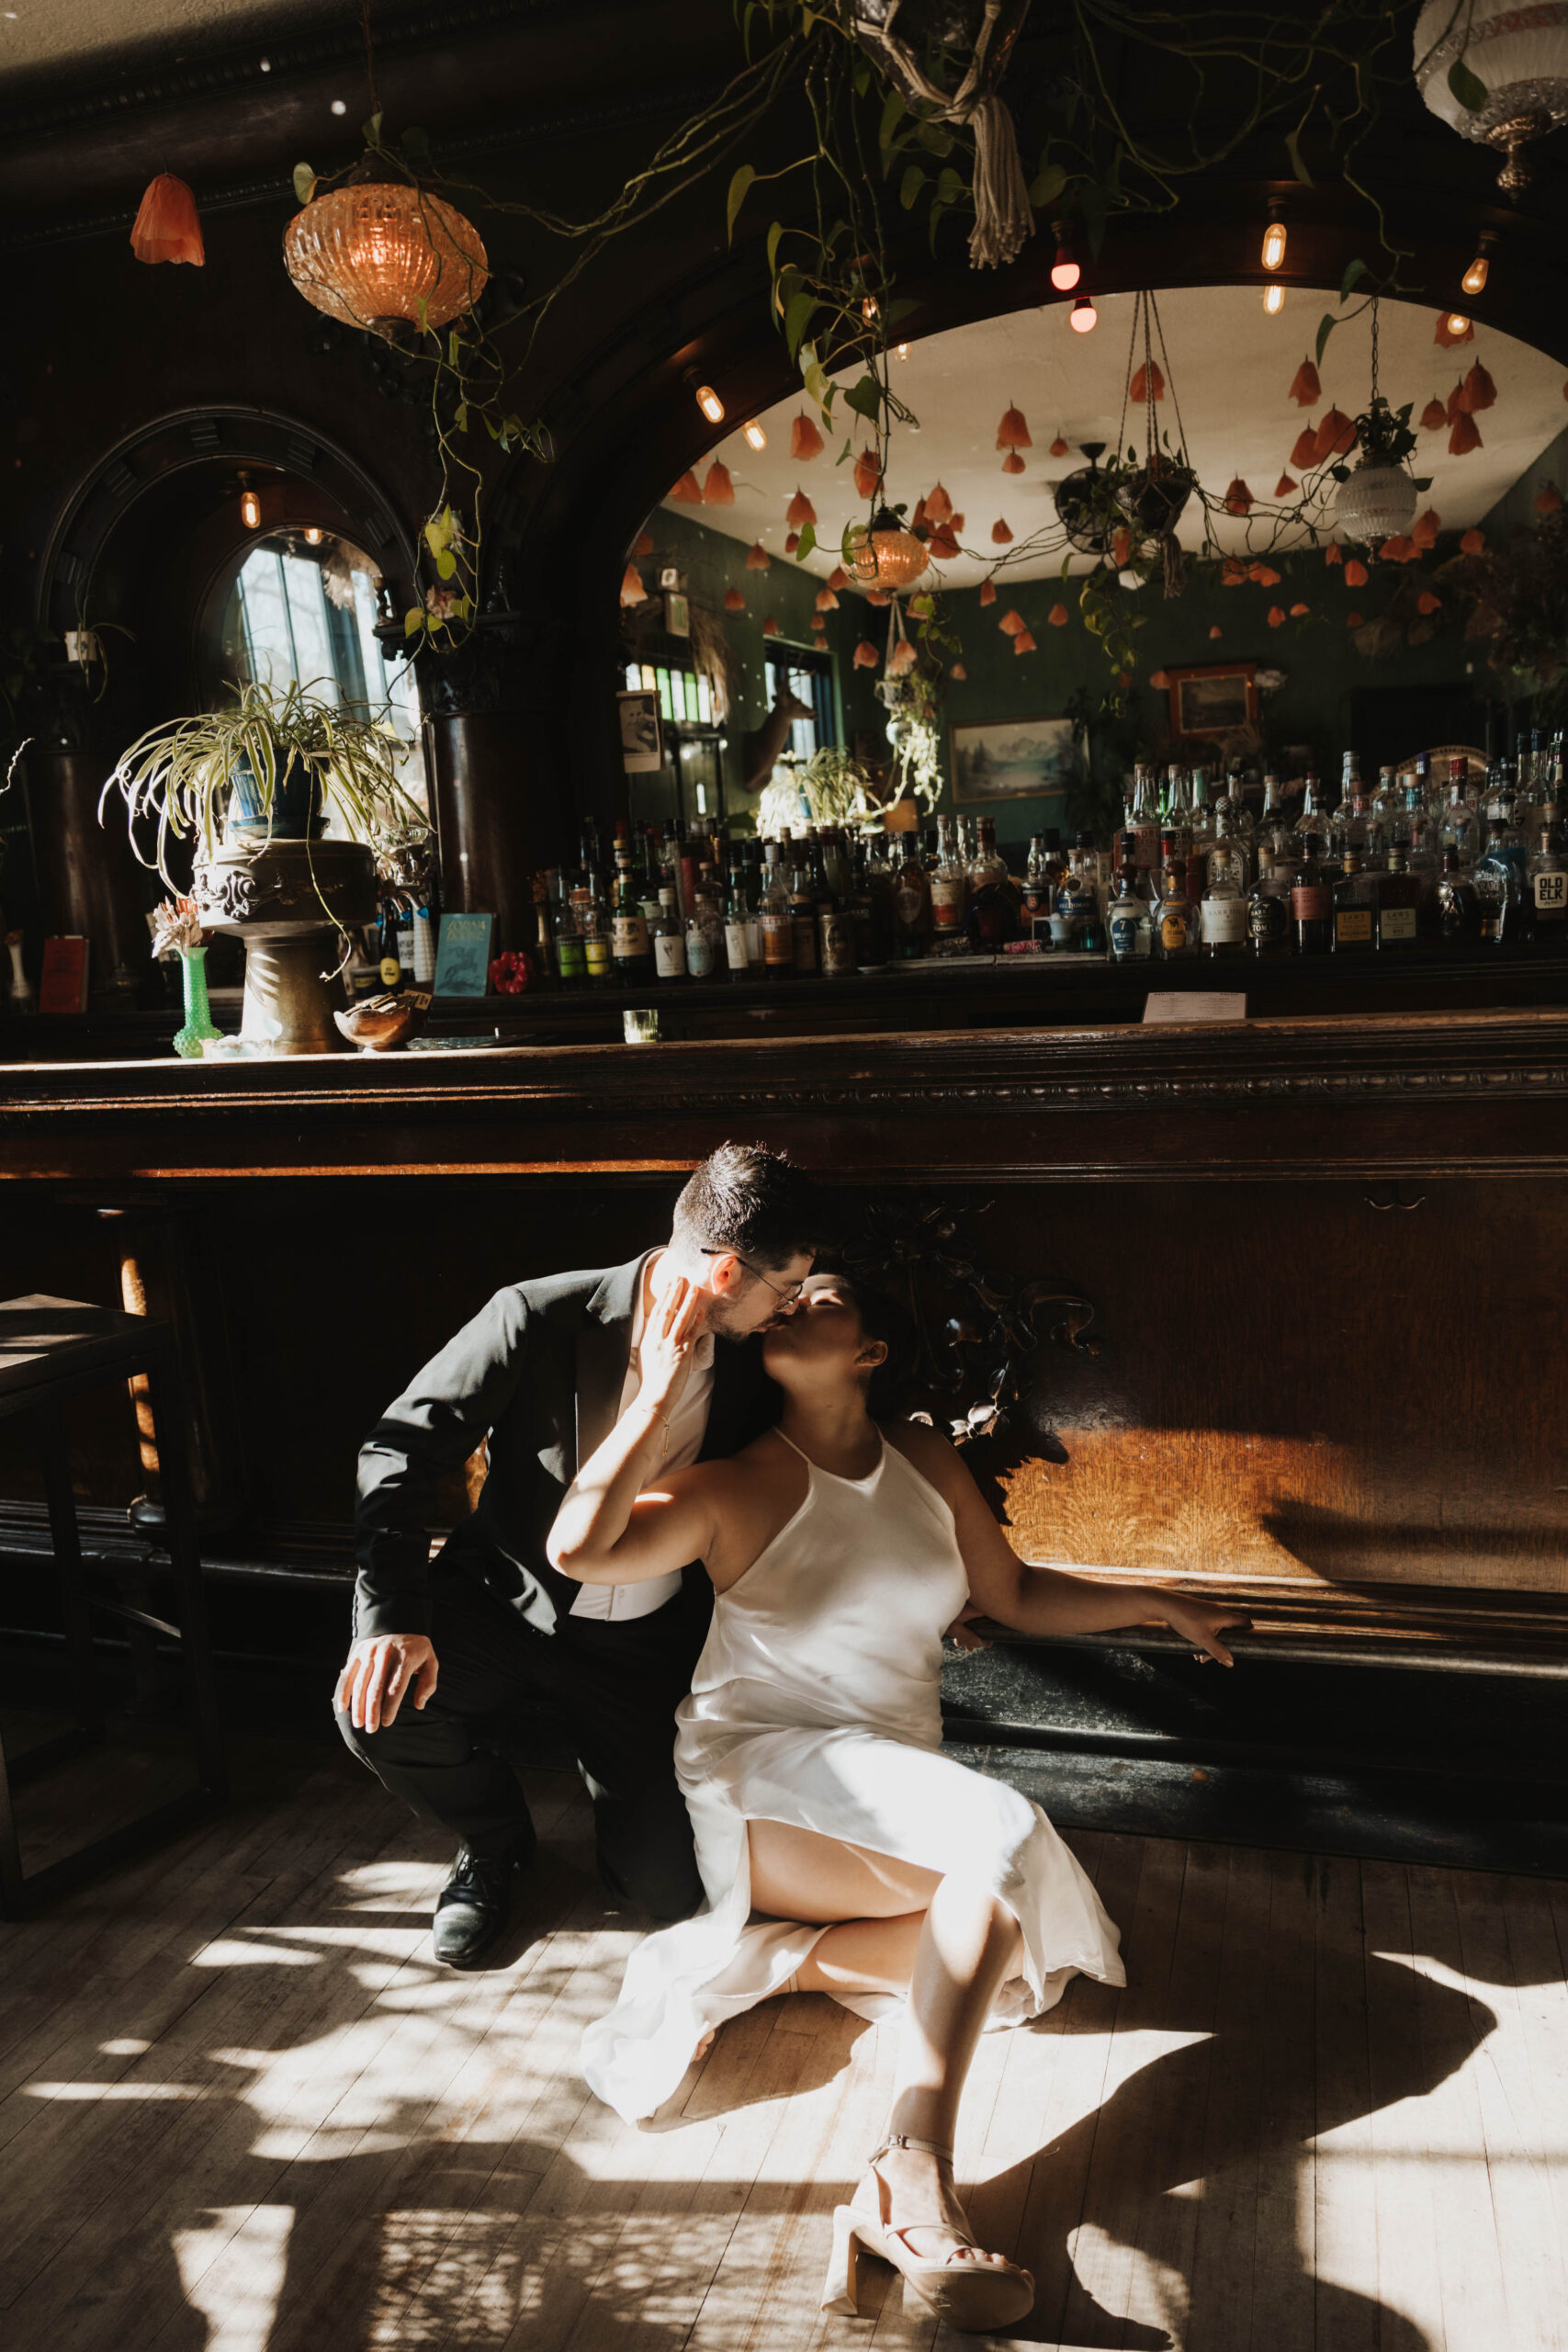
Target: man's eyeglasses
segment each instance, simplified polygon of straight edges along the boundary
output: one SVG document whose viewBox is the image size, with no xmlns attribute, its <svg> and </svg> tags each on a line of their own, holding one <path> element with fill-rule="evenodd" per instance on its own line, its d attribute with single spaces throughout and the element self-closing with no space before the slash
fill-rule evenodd
<svg viewBox="0 0 1568 2352">
<path fill-rule="evenodd" d="M 797 1303 L 804 1291 L 804 1278 L 782 1288 L 740 1253 L 719 1247 L 704 1247 L 700 1253 L 707 1256 L 732 1255 L 779 1298 L 782 1304 L 792 1306 Z"/>
</svg>

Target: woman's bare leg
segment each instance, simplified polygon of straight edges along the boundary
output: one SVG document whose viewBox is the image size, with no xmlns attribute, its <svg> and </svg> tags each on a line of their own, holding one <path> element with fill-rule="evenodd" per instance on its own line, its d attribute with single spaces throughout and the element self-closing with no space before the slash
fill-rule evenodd
<svg viewBox="0 0 1568 2352">
<path fill-rule="evenodd" d="M 890 2120 L 891 2131 L 952 2147 L 962 2091 L 992 1999 L 1018 1961 L 1022 1939 L 1013 1914 L 982 1888 L 790 1826 L 753 1819 L 749 1826 L 753 1904 L 773 1917 L 830 1924 L 800 1973 L 802 1990 L 909 1990 Z M 891 2150 L 877 2166 L 891 2194 L 890 2222 L 900 2226 L 899 2215 L 942 2217 L 945 2226 L 913 2232 L 914 2251 L 934 2259 L 951 2252 L 968 2225 L 947 2163 L 916 2150 Z M 997 2260 L 1000 2257 L 965 2251 L 964 2259 Z"/>
</svg>

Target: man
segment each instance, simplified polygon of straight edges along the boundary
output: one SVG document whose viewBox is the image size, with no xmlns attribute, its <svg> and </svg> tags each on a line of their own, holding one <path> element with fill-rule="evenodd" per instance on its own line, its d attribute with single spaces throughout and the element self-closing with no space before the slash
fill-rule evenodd
<svg viewBox="0 0 1568 2352">
<path fill-rule="evenodd" d="M 593 1806 L 600 1873 L 612 1892 L 667 1920 L 686 1916 L 701 1900 L 689 1820 L 672 1772 L 673 1717 L 705 1634 L 712 1593 L 694 1569 L 629 1587 L 585 1587 L 548 1566 L 545 1543 L 566 1488 L 639 1389 L 638 1348 L 646 1318 L 679 1277 L 703 1288 L 701 1357 L 668 1430 L 666 1469 L 736 1452 L 773 1421 L 777 1405 L 755 1347 L 735 1346 L 791 1306 L 814 1261 L 813 1208 L 808 1180 L 786 1160 L 758 1148 L 725 1144 L 696 1170 L 677 1201 L 669 1247 L 610 1271 L 569 1272 L 504 1287 L 421 1373 L 372 1431 L 359 1456 L 354 1640 L 333 1699 L 342 1735 L 389 1789 L 457 1835 L 458 1853 L 435 1910 L 435 1957 L 457 1968 L 479 1965 L 505 1936 L 517 1870 L 534 1849 L 534 1830 L 515 1776 L 483 1740 L 482 1719 L 544 1697 L 564 1711 Z M 489 1471 L 477 1506 L 430 1564 L 429 1531 L 438 1478 L 462 1465 L 488 1436 Z"/>
</svg>

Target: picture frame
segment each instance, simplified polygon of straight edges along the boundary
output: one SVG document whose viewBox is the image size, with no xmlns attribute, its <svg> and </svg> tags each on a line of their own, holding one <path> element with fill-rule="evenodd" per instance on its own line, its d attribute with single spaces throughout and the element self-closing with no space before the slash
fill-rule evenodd
<svg viewBox="0 0 1568 2352">
<path fill-rule="evenodd" d="M 666 762 L 659 694 L 656 689 L 622 689 L 616 695 L 624 770 L 627 773 L 651 773 L 661 769 Z"/>
<path fill-rule="evenodd" d="M 1170 706 L 1170 731 L 1176 737 L 1217 738 L 1257 722 L 1260 707 L 1256 681 L 1258 662 L 1247 661 L 1167 669 Z"/>
<path fill-rule="evenodd" d="M 1079 763 L 1073 741 L 1072 720 L 1062 714 L 1030 718 L 955 724 L 950 727 L 950 768 L 955 803 L 985 807 L 999 801 L 1024 798 L 1063 798 L 1077 775 Z"/>
<path fill-rule="evenodd" d="M 665 633 L 670 636 L 689 638 L 691 631 L 688 598 L 686 594 L 668 590 L 664 595 L 664 622 Z"/>
</svg>

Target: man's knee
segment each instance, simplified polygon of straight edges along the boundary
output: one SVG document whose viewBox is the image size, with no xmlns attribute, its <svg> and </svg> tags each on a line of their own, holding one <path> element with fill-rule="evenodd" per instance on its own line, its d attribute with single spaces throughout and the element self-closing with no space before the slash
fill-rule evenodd
<svg viewBox="0 0 1568 2352">
<path fill-rule="evenodd" d="M 691 1917 L 702 1905 L 704 1891 L 693 1855 L 652 1851 L 607 1853 L 602 1844 L 599 1854 L 600 1873 L 608 1892 L 665 1925 Z"/>
</svg>

